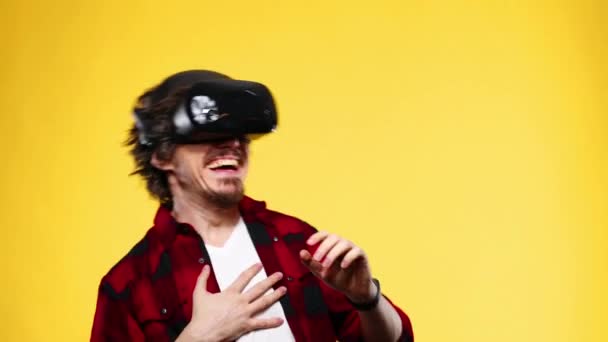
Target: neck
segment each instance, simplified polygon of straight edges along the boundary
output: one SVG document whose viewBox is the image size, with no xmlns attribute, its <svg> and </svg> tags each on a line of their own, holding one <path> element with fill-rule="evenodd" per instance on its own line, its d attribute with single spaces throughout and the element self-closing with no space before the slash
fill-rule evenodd
<svg viewBox="0 0 608 342">
<path fill-rule="evenodd" d="M 179 222 L 190 224 L 203 239 L 206 243 L 216 246 L 222 246 L 231 234 L 240 219 L 240 214 L 238 204 L 231 207 L 225 208 L 219 207 L 211 203 L 200 196 L 194 197 L 182 193 L 173 196 L 173 205 L 172 216 Z"/>
</svg>

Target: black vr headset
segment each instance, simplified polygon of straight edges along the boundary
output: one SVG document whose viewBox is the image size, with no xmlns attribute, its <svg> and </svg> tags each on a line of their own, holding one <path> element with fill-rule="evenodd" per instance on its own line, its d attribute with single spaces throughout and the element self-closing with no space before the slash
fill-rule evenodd
<svg viewBox="0 0 608 342">
<path fill-rule="evenodd" d="M 149 95 L 149 103 L 157 103 L 178 90 L 186 89 L 183 99 L 172 116 L 173 128 L 173 137 L 177 143 L 197 143 L 245 136 L 252 139 L 271 132 L 275 130 L 277 125 L 277 115 L 276 108 L 272 95 L 267 87 L 262 84 L 255 82 L 232 79 L 224 75 L 210 71 L 200 70 L 192 70 L 176 74 L 168 78 Z M 146 109 L 135 109 L 134 114 L 140 142 L 145 145 L 153 145 L 145 123 L 146 121 L 142 113 Z"/>
</svg>

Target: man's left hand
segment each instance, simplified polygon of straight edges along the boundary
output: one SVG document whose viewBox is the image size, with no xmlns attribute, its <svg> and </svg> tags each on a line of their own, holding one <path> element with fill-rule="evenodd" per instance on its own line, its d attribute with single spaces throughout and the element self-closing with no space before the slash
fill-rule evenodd
<svg viewBox="0 0 608 342">
<path fill-rule="evenodd" d="M 333 234 L 326 232 L 320 231 L 313 234 L 307 241 L 307 245 L 312 246 L 319 244 L 313 256 L 306 250 L 300 250 L 300 257 L 304 265 L 316 276 L 321 279 L 331 287 L 341 292 L 345 295 L 352 301 L 356 303 L 366 303 L 372 300 L 376 294 L 377 289 L 372 281 L 371 273 L 367 257 L 363 250 L 350 241 Z"/>
</svg>

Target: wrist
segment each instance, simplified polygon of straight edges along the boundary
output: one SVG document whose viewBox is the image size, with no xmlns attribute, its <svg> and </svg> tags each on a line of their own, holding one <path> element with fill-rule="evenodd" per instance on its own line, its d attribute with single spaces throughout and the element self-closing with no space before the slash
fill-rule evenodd
<svg viewBox="0 0 608 342">
<path fill-rule="evenodd" d="M 184 329 L 175 342 L 215 342 L 220 340 L 215 338 L 214 338 L 207 333 L 202 333 L 203 329 L 197 329 L 192 326 L 192 324 L 188 324 Z"/>
<path fill-rule="evenodd" d="M 372 279 L 370 279 L 367 288 L 356 293 L 348 294 L 346 295 L 349 301 L 359 304 L 360 303 L 367 303 L 373 300 L 377 293 L 378 289 Z"/>
<path fill-rule="evenodd" d="M 365 294 L 352 296 L 347 296 L 347 298 L 350 303 L 356 310 L 363 311 L 368 311 L 374 309 L 378 304 L 381 296 L 381 292 L 380 285 L 378 280 L 374 278 L 370 281 L 370 285 L 369 289 Z"/>
</svg>

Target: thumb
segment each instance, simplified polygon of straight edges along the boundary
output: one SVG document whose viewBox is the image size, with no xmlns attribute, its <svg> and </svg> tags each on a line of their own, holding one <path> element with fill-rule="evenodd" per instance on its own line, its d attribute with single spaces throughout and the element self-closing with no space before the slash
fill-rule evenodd
<svg viewBox="0 0 608 342">
<path fill-rule="evenodd" d="M 314 260 L 311 255 L 307 250 L 301 250 L 299 254 L 300 254 L 300 258 L 303 264 L 312 272 L 318 276 L 321 272 L 323 268 L 322 264 Z"/>
<path fill-rule="evenodd" d="M 203 293 L 208 293 L 206 287 L 210 272 L 210 268 L 209 265 L 204 265 L 204 266 L 200 274 L 197 279 L 197 281 L 195 287 L 195 293 L 197 290 L 202 292 Z"/>
</svg>

